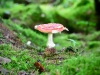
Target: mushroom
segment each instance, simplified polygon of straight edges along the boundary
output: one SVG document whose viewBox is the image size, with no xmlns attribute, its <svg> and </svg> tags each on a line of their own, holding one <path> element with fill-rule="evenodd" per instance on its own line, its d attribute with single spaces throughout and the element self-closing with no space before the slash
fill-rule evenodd
<svg viewBox="0 0 100 75">
<path fill-rule="evenodd" d="M 44 33 L 48 33 L 48 40 L 46 46 L 47 44 L 47 48 L 53 48 L 55 45 L 53 41 L 53 33 L 59 33 L 63 31 L 64 30 L 70 31 L 68 29 L 61 24 L 55 23 L 47 23 L 49 24 L 44 24 L 36 25 L 35 28 L 37 30 Z"/>
</svg>

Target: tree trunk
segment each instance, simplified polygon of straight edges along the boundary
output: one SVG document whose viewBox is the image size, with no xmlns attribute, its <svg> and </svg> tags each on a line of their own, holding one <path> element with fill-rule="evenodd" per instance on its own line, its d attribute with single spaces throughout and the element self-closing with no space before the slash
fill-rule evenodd
<svg viewBox="0 0 100 75">
<path fill-rule="evenodd" d="M 100 0 L 94 0 L 95 5 L 95 9 L 96 13 L 97 21 L 96 29 L 99 30 L 100 30 Z"/>
</svg>

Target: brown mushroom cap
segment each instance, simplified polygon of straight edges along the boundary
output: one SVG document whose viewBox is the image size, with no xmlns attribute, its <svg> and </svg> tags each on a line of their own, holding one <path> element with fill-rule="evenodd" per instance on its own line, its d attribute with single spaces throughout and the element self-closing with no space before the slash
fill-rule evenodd
<svg viewBox="0 0 100 75">
<path fill-rule="evenodd" d="M 57 33 L 62 31 L 66 29 L 65 28 L 62 24 L 54 23 L 47 23 L 49 24 L 44 24 L 36 25 L 35 28 L 36 29 L 40 31 L 40 32 L 49 33 Z"/>
</svg>

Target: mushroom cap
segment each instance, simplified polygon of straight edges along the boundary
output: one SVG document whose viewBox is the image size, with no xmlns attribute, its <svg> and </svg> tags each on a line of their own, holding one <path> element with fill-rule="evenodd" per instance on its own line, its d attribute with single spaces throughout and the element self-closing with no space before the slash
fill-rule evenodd
<svg viewBox="0 0 100 75">
<path fill-rule="evenodd" d="M 62 25 L 63 24 L 53 23 L 47 23 L 49 24 L 44 24 L 36 25 L 35 28 L 36 29 L 40 31 L 40 32 L 49 33 L 56 33 L 60 32 L 64 30 L 68 30 L 67 31 L 69 30 Z"/>
</svg>

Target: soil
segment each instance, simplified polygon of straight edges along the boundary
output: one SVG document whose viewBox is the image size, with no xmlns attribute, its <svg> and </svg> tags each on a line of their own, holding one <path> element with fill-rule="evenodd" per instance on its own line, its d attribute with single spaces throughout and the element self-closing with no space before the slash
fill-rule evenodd
<svg viewBox="0 0 100 75">
<path fill-rule="evenodd" d="M 0 24 L 0 36 L 1 34 L 0 39 L 0 44 L 12 44 L 13 46 L 17 46 L 17 47 L 21 45 L 21 42 L 14 33 L 14 31 L 12 31 L 6 26 L 2 24 Z"/>
</svg>

